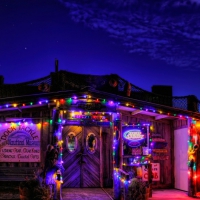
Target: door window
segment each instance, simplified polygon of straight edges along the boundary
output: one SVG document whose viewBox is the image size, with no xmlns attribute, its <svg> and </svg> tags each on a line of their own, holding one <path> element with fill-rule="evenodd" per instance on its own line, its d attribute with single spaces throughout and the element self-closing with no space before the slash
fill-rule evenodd
<svg viewBox="0 0 200 200">
<path fill-rule="evenodd" d="M 69 132 L 66 138 L 66 147 L 70 153 L 76 152 L 75 151 L 77 148 L 77 138 L 74 132 L 70 132 L 70 134 Z"/>
<path fill-rule="evenodd" d="M 96 137 L 94 133 L 89 133 L 86 138 L 86 147 L 89 153 L 91 153 L 91 154 L 95 153 L 97 146 L 97 141 Z"/>
</svg>

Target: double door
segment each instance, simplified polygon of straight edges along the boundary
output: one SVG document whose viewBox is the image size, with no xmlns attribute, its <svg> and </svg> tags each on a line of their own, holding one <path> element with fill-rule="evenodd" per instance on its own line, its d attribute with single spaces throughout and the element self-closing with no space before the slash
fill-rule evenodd
<svg viewBox="0 0 200 200">
<path fill-rule="evenodd" d="M 63 129 L 62 135 L 64 143 L 63 144 L 63 165 L 65 169 L 63 176 L 63 187 L 71 187 L 75 188 L 90 187 L 100 187 L 100 127 L 93 127 L 71 126 L 65 126 Z"/>
</svg>

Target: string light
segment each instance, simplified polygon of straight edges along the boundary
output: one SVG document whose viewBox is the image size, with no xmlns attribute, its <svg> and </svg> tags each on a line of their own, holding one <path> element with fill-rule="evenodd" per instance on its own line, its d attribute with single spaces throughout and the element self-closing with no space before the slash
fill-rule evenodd
<svg viewBox="0 0 200 200">
<path fill-rule="evenodd" d="M 183 114 L 173 113 L 165 112 L 164 110 L 160 110 L 160 109 L 156 111 L 156 109 L 152 108 L 137 106 L 129 102 L 116 102 L 112 100 L 107 101 L 106 99 L 94 98 L 93 99 L 91 95 L 83 95 L 77 96 L 77 95 L 65 99 L 63 98 L 59 100 L 57 99 L 47 100 L 49 99 L 43 100 L 38 101 L 40 102 L 29 102 L 29 105 L 41 105 L 46 104 L 50 101 L 51 103 L 51 101 L 55 103 L 58 101 L 63 105 L 65 103 L 69 105 L 72 104 L 76 105 L 77 102 L 83 102 L 88 103 L 83 99 L 87 99 L 86 98 L 90 100 L 89 103 L 93 103 L 105 105 L 105 103 L 108 107 L 119 106 L 119 105 L 137 109 L 143 110 L 146 112 L 152 112 L 165 115 L 172 116 L 176 117 L 180 119 L 187 119 L 190 117 L 188 116 Z M 12 108 L 21 107 L 26 107 L 27 103 L 28 102 L 25 102 L 21 104 L 13 103 L 8 103 L 4 105 L 0 105 L 0 108 L 6 107 L 7 108 L 14 107 Z"/>
</svg>

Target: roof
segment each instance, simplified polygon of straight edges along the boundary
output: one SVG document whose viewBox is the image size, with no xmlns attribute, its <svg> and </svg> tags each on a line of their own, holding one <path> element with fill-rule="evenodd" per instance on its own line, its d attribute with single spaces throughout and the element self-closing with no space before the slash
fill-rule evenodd
<svg viewBox="0 0 200 200">
<path fill-rule="evenodd" d="M 161 108 L 167 111 L 165 113 L 173 112 L 180 113 L 185 113 L 193 116 L 195 115 L 199 117 L 199 109 L 200 101 L 193 95 L 181 97 L 165 96 L 156 94 L 142 89 L 130 83 L 116 74 L 104 75 L 99 75 L 79 74 L 61 70 L 61 71 L 51 73 L 47 76 L 42 78 L 26 82 L 14 84 L 0 84 L 0 107 L 9 101 L 13 102 L 14 101 L 22 102 L 26 98 L 27 102 L 30 99 L 42 97 L 50 98 L 51 97 L 56 96 L 61 98 L 67 95 L 69 96 L 76 93 L 92 92 L 97 97 L 104 98 L 111 98 L 116 101 L 120 101 L 124 105 L 128 102 L 133 105 L 134 104 L 135 108 L 132 108 L 133 113 L 136 108 L 146 107 L 142 112 L 152 110 L 152 116 L 156 107 L 157 109 Z"/>
</svg>

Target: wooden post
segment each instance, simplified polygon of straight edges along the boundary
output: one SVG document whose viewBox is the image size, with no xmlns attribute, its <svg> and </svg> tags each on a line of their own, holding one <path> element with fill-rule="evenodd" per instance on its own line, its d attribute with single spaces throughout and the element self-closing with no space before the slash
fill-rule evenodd
<svg viewBox="0 0 200 200">
<path fill-rule="evenodd" d="M 58 156 L 58 165 L 62 165 L 61 161 L 62 161 L 61 151 L 62 147 L 62 142 L 61 144 L 56 143 L 56 141 L 55 137 L 57 137 L 58 141 L 61 141 L 62 139 L 62 126 L 61 122 L 58 122 L 59 117 L 60 118 L 62 122 L 63 116 L 63 112 L 58 109 L 55 109 L 54 112 L 54 120 L 53 125 L 54 123 L 53 130 L 53 143 L 58 150 L 59 155 Z M 56 173 L 58 174 L 55 174 L 59 177 L 58 180 L 56 180 L 54 191 L 55 192 L 54 197 L 56 197 L 57 200 L 62 200 L 62 195 L 61 190 L 62 186 L 60 176 L 61 178 L 61 169 L 58 169 Z"/>
<path fill-rule="evenodd" d="M 120 175 L 117 173 L 120 173 L 116 170 L 114 170 L 114 200 L 120 200 L 120 181 L 118 177 L 117 178 L 117 174 Z"/>
<path fill-rule="evenodd" d="M 118 173 L 119 165 L 119 136 L 119 132 L 115 130 L 115 126 L 117 126 L 116 122 L 114 120 L 114 114 L 112 114 L 112 121 L 111 119 L 112 123 L 113 137 L 113 165 L 114 171 L 113 169 L 114 176 L 113 174 L 114 179 L 113 177 L 114 184 L 113 182 L 114 186 L 114 200 L 120 200 L 121 193 L 120 188 L 120 181 L 118 177 L 117 176 L 119 172 Z M 114 153 L 115 151 L 115 155 Z"/>
<path fill-rule="evenodd" d="M 103 187 L 103 158 L 102 153 L 103 155 L 102 149 L 102 145 L 103 147 L 102 142 L 102 138 L 103 140 L 102 135 L 102 127 L 100 127 L 100 187 L 104 188 Z"/>
<path fill-rule="evenodd" d="M 60 181 L 56 181 L 56 200 L 62 200 L 61 185 L 62 187 L 62 185 Z"/>
<path fill-rule="evenodd" d="M 150 164 L 148 164 L 148 176 L 149 190 L 150 188 L 149 193 L 149 197 L 152 197 L 152 165 Z"/>
<path fill-rule="evenodd" d="M 188 148 L 189 150 L 188 149 L 189 154 L 189 158 L 188 158 L 190 162 L 188 169 L 189 170 L 188 183 L 188 196 L 193 197 L 196 195 L 196 179 L 195 175 L 196 175 L 193 166 L 194 168 L 195 163 L 197 159 L 197 153 L 195 148 L 194 147 L 194 142 L 196 145 L 197 139 L 197 138 L 194 138 L 195 130 L 194 131 L 194 126 L 192 124 L 191 119 L 188 119 L 188 129 L 190 129 L 189 134 L 189 142 L 193 143 L 192 144 L 192 147 L 189 146 Z M 193 140 L 195 139 L 195 141 Z"/>
<path fill-rule="evenodd" d="M 129 200 L 127 199 L 128 193 L 128 184 L 129 183 L 125 184 L 124 187 L 124 200 Z M 129 179 L 129 175 L 128 174 L 124 176 L 127 178 L 125 178 L 127 182 L 128 182 Z"/>
<path fill-rule="evenodd" d="M 194 182 L 193 178 L 194 174 L 193 168 L 194 162 L 192 159 L 190 162 L 189 171 L 190 177 L 189 175 L 188 182 L 188 196 L 193 197 L 194 197 L 195 193 L 195 189 Z"/>
</svg>

